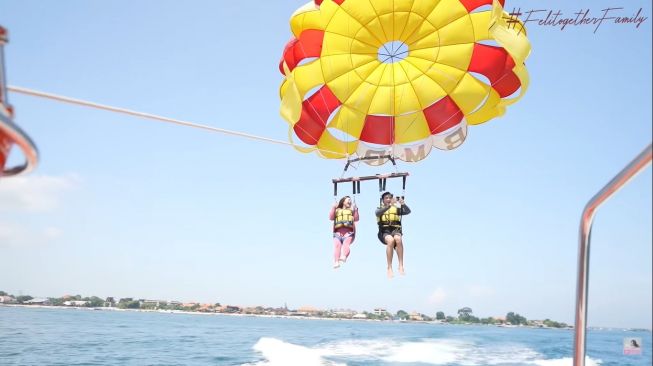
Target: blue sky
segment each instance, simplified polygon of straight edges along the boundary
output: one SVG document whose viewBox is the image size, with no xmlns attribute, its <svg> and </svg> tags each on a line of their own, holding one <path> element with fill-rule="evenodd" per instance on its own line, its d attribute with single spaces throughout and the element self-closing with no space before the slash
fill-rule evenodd
<svg viewBox="0 0 653 366">
<path fill-rule="evenodd" d="M 413 213 L 405 219 L 406 277 L 385 278 L 384 248 L 378 243 L 373 213 L 379 193 L 375 182 L 364 184 L 357 200 L 362 215 L 349 263 L 335 272 L 331 267 L 332 246 L 327 212 L 333 201 L 331 179 L 341 175 L 343 163 L 300 153 L 291 148 L 94 110 L 11 93 L 17 122 L 36 141 L 42 157 L 38 169 L 29 176 L 0 180 L 0 290 L 42 296 L 71 294 L 168 299 L 248 305 L 333 308 L 413 310 L 433 315 L 440 310 L 452 315 L 461 307 L 470 306 L 478 316 L 498 316 L 514 310 L 530 319 L 548 318 L 573 323 L 579 218 L 585 203 L 651 141 L 651 3 L 646 1 L 543 1 L 508 1 L 506 8 L 561 10 L 566 16 L 587 8 L 597 17 L 605 7 L 623 7 L 621 15 L 632 16 L 640 7 L 647 18 L 641 26 L 605 23 L 594 34 L 594 26 L 558 28 L 528 24 L 533 50 L 527 62 L 532 84 L 524 98 L 500 118 L 471 128 L 465 145 L 451 152 L 435 151 L 419 164 L 401 164 L 399 169 L 410 172 L 406 196 Z M 8 84 L 284 140 L 288 125 L 279 117 L 279 57 L 290 36 L 288 18 L 303 2 L 169 1 L 79 1 L 49 2 L 0 0 L 0 23 L 11 32 L 5 52 Z M 601 208 L 595 220 L 591 257 L 589 325 L 651 328 L 651 220 L 651 172 L 649 168 Z M 392 170 L 360 167 L 353 174 L 366 175 Z M 399 191 L 399 182 L 388 182 L 390 191 Z M 21 154 L 12 154 L 10 162 L 20 162 Z"/>
</svg>

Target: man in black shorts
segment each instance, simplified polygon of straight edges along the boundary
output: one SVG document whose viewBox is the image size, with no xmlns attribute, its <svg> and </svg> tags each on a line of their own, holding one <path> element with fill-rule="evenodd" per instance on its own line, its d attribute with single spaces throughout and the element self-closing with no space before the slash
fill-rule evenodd
<svg viewBox="0 0 653 366">
<path fill-rule="evenodd" d="M 379 228 L 378 237 L 381 242 L 386 245 L 387 271 L 388 278 L 393 278 L 393 272 L 392 266 L 393 256 L 393 250 L 396 250 L 399 263 L 398 269 L 400 274 L 405 274 L 403 262 L 403 245 L 401 220 L 403 215 L 408 215 L 411 211 L 404 201 L 404 197 L 397 197 L 396 200 L 390 192 L 385 192 L 381 195 L 380 202 L 380 206 L 375 212 Z"/>
</svg>

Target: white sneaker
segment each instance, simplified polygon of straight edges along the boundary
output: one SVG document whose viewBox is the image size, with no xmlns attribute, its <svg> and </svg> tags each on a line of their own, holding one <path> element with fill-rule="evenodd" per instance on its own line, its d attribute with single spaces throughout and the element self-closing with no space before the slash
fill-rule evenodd
<svg viewBox="0 0 653 366">
<path fill-rule="evenodd" d="M 340 263 L 341 262 L 337 261 L 333 264 L 333 268 L 336 269 L 340 267 Z"/>
<path fill-rule="evenodd" d="M 346 262 L 347 258 L 345 256 L 341 256 L 339 260 L 340 263 L 342 264 Z"/>
</svg>

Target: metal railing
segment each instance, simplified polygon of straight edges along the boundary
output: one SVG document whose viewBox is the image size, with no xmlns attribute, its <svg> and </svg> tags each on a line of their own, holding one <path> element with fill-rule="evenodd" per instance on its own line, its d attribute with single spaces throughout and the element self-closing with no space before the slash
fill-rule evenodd
<svg viewBox="0 0 653 366">
<path fill-rule="evenodd" d="M 0 177 L 7 177 L 22 174 L 26 174 L 35 169 L 38 163 L 38 151 L 36 146 L 26 133 L 23 132 L 17 125 L 13 123 L 9 116 L 5 116 L 2 110 L 2 105 L 0 105 L 0 136 L 4 135 L 8 137 L 10 142 L 20 147 L 25 157 L 25 161 L 23 164 L 10 168 L 4 168 L 0 165 Z"/>
<path fill-rule="evenodd" d="M 574 338 L 574 366 L 585 366 L 586 347 L 587 315 L 590 241 L 592 222 L 597 209 L 602 204 L 640 172 L 651 163 L 652 155 L 652 148 L 650 143 L 647 147 L 589 201 L 585 207 L 581 218 L 578 261 Z"/>
<path fill-rule="evenodd" d="M 38 151 L 34 143 L 25 132 L 20 129 L 12 120 L 13 115 L 13 111 L 8 101 L 6 83 L 4 63 L 4 46 L 8 41 L 8 34 L 6 29 L 0 26 L 0 177 L 6 177 L 23 173 L 27 173 L 35 168 L 38 162 Z M 4 162 L 14 144 L 20 147 L 25 157 L 25 163 L 11 168 L 5 168 Z"/>
</svg>

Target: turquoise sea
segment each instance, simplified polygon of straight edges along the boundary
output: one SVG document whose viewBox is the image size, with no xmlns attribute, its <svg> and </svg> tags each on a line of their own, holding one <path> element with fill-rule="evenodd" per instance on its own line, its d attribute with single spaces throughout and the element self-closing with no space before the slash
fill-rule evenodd
<svg viewBox="0 0 653 366">
<path fill-rule="evenodd" d="M 8 307 L 0 306 L 0 365 L 235 365 L 258 366 L 366 365 L 379 366 L 398 365 L 407 366 L 446 365 L 531 365 L 554 366 L 571 365 L 573 332 L 569 330 L 495 327 L 487 326 L 457 326 L 416 323 L 270 318 L 238 316 L 115 311 L 80 309 Z M 587 365 L 652 365 L 650 331 L 589 330 Z M 628 338 L 641 338 L 642 353 L 638 355 L 623 355 L 623 341 Z"/>
</svg>

